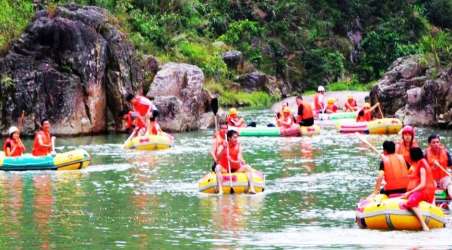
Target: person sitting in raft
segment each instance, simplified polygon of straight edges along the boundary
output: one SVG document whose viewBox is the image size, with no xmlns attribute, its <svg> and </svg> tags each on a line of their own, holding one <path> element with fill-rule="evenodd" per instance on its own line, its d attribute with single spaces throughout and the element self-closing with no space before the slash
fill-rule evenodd
<svg viewBox="0 0 452 250">
<path fill-rule="evenodd" d="M 146 124 L 142 117 L 136 112 L 132 111 L 128 111 L 123 117 L 126 123 L 125 127 L 127 128 L 125 129 L 133 129 L 131 134 L 133 137 L 138 136 L 142 136 L 146 134 Z"/>
<path fill-rule="evenodd" d="M 318 88 L 317 92 L 314 97 L 314 110 L 316 114 L 323 113 L 325 112 L 326 105 L 325 104 L 325 95 L 324 97 L 325 90 L 323 86 L 318 86 Z"/>
<path fill-rule="evenodd" d="M 22 142 L 20 138 L 20 132 L 18 128 L 14 126 L 13 126 L 8 129 L 8 133 L 9 137 L 6 140 L 3 146 L 3 149 L 5 153 L 5 156 L 11 157 L 15 157 L 22 156 L 26 149 Z"/>
<path fill-rule="evenodd" d="M 229 111 L 229 113 L 226 120 L 227 120 L 227 124 L 228 126 L 239 127 L 246 127 L 246 124 L 243 118 L 238 116 L 238 112 L 236 108 L 230 108 Z"/>
<path fill-rule="evenodd" d="M 296 102 L 298 109 L 296 120 L 296 123 L 300 124 L 300 126 L 312 126 L 314 123 L 314 117 L 312 109 L 310 104 L 303 100 L 302 96 L 297 96 L 296 98 Z"/>
<path fill-rule="evenodd" d="M 336 113 L 338 108 L 336 104 L 335 103 L 335 99 L 333 98 L 328 98 L 326 107 L 325 112 L 326 113 Z"/>
<path fill-rule="evenodd" d="M 418 143 L 417 142 L 414 138 L 415 136 L 415 132 L 413 127 L 409 126 L 405 126 L 402 130 L 401 132 L 402 136 L 401 140 L 397 143 L 396 149 L 396 153 L 402 155 L 408 167 L 411 166 L 410 149 L 414 147 L 418 147 Z"/>
<path fill-rule="evenodd" d="M 371 195 L 376 195 L 380 193 L 388 195 L 401 194 L 405 193 L 408 183 L 408 169 L 402 156 L 395 153 L 395 146 L 394 142 L 390 141 L 383 141 L 383 151 L 382 160 L 380 163 L 379 173 L 376 182 L 374 191 Z M 380 190 L 383 179 L 384 179 L 386 183 L 383 188 Z"/>
<path fill-rule="evenodd" d="M 282 111 L 283 115 L 280 118 L 278 123 L 279 125 L 279 127 L 286 129 L 293 127 L 294 123 L 294 120 L 289 107 L 284 107 L 283 112 Z"/>
<path fill-rule="evenodd" d="M 425 222 L 422 218 L 421 212 L 418 206 L 421 201 L 425 201 L 431 203 L 434 201 L 435 185 L 432 172 L 430 167 L 428 163 L 424 157 L 421 148 L 415 147 L 410 149 L 410 157 L 412 161 L 412 165 L 409 171 L 409 180 L 407 188 L 407 192 L 400 197 L 409 199 L 400 205 L 410 210 L 414 213 L 421 224 L 424 231 L 428 231 L 429 229 Z"/>
<path fill-rule="evenodd" d="M 254 188 L 253 177 L 253 170 L 250 166 L 246 164 L 243 158 L 242 151 L 240 145 L 238 141 L 238 132 L 230 129 L 227 133 L 227 143 L 226 141 L 221 145 L 219 146 L 216 158 L 218 159 L 218 163 L 215 170 L 217 176 L 218 190 L 219 195 L 224 193 L 222 187 L 223 183 L 223 179 L 222 174 L 225 173 L 243 172 L 246 173 L 248 178 L 250 187 L 248 193 L 255 194 L 256 192 Z"/>
<path fill-rule="evenodd" d="M 281 126 L 279 122 L 281 118 L 282 116 L 283 118 L 283 111 L 287 106 L 289 109 L 289 105 L 286 101 L 286 103 L 283 103 L 281 106 L 281 111 L 276 113 L 276 117 L 275 118 L 276 122 L 276 126 L 279 127 Z"/>
<path fill-rule="evenodd" d="M 218 150 L 219 146 L 224 144 L 226 138 L 226 134 L 228 130 L 228 127 L 226 122 L 222 121 L 219 125 L 219 130 L 214 133 L 212 147 L 211 155 L 213 159 L 212 171 L 215 172 L 216 165 L 218 164 L 217 154 L 219 153 Z"/>
<path fill-rule="evenodd" d="M 33 146 L 32 155 L 35 156 L 45 156 L 51 153 L 53 148 L 52 139 L 50 132 L 50 123 L 48 119 L 43 119 L 40 125 L 40 129 L 35 135 Z"/>
<path fill-rule="evenodd" d="M 451 177 L 447 173 L 448 169 L 452 167 L 452 162 L 450 154 L 446 149 L 441 143 L 439 135 L 433 134 L 428 137 L 428 145 L 425 156 L 429 164 L 432 169 L 433 177 L 435 180 L 438 189 L 446 190 L 450 199 L 452 199 L 452 184 Z"/>
<path fill-rule="evenodd" d="M 131 93 L 127 93 L 126 96 L 126 100 L 132 104 L 133 110 L 133 111 L 138 113 L 142 120 L 144 120 L 149 133 L 153 133 L 151 131 L 152 124 L 150 118 L 154 118 L 158 117 L 159 113 L 157 107 L 153 104 L 151 100 L 143 96 L 135 95 Z"/>
<path fill-rule="evenodd" d="M 350 95 L 347 100 L 344 105 L 344 111 L 347 112 L 354 112 L 358 110 L 357 103 L 355 99 Z"/>
<path fill-rule="evenodd" d="M 379 105 L 379 103 L 377 103 L 373 106 L 371 107 L 369 103 L 366 102 L 363 107 L 358 113 L 356 120 L 358 122 L 364 122 L 371 121 L 372 119 L 372 114 L 373 110 L 377 108 Z"/>
</svg>

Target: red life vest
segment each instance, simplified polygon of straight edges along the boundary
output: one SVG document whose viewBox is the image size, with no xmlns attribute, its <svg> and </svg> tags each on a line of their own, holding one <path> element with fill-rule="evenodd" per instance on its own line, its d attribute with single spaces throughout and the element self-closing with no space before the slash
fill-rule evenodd
<svg viewBox="0 0 452 250">
<path fill-rule="evenodd" d="M 355 100 L 347 100 L 345 103 L 346 112 L 347 111 L 354 111 L 354 108 L 357 107 L 357 104 Z"/>
<path fill-rule="evenodd" d="M 142 96 L 135 96 L 134 100 L 132 103 L 134 111 L 138 112 L 141 116 L 145 116 L 152 111 L 152 107 L 153 105 L 151 101 L 147 98 Z"/>
<path fill-rule="evenodd" d="M 44 147 L 39 144 L 39 140 L 38 137 L 41 137 L 43 145 L 44 144 L 51 144 L 51 140 L 50 133 L 45 133 L 45 132 L 41 130 L 42 131 L 38 131 L 35 136 L 33 146 L 32 155 L 37 156 L 43 156 L 48 155 L 51 151 L 51 147 Z"/>
<path fill-rule="evenodd" d="M 291 128 L 294 122 L 292 116 L 290 115 L 288 116 L 282 116 L 280 123 L 279 121 L 279 126 L 283 128 Z M 283 122 L 285 123 L 282 123 Z"/>
<path fill-rule="evenodd" d="M 361 122 L 370 121 L 372 120 L 372 116 L 371 111 L 369 111 L 363 110 L 364 114 L 365 115 L 360 116 L 359 114 L 361 111 L 358 112 L 358 115 L 356 119 L 357 122 Z"/>
<path fill-rule="evenodd" d="M 238 127 L 242 127 L 244 125 L 242 121 L 238 116 L 234 117 L 228 116 L 227 119 L 227 125 L 229 126 Z"/>
<path fill-rule="evenodd" d="M 423 189 L 419 191 L 423 193 L 423 194 L 431 200 L 433 199 L 435 191 L 435 184 L 430 166 L 429 165 L 425 159 L 421 159 L 420 161 L 414 162 L 410 169 L 408 174 L 409 178 L 408 186 L 407 187 L 407 191 L 409 191 L 413 189 L 420 184 L 420 169 L 423 168 L 425 169 L 426 177 L 426 185 Z"/>
<path fill-rule="evenodd" d="M 437 161 L 444 169 L 448 169 L 448 159 L 446 150 L 441 146 L 440 150 L 439 155 L 433 153 L 433 151 L 430 146 L 427 148 L 426 153 L 426 158 L 429 164 L 432 169 L 433 176 L 435 180 L 438 180 L 448 175 L 433 162 Z"/>
<path fill-rule="evenodd" d="M 397 154 L 391 154 L 384 158 L 383 162 L 384 164 L 384 178 L 386 182 L 384 189 L 387 190 L 406 189 L 408 184 L 408 170 L 402 156 Z"/>
<path fill-rule="evenodd" d="M 321 110 L 323 110 L 324 104 L 319 100 L 320 95 L 323 97 L 323 94 L 316 93 L 314 97 L 314 108 L 318 113 Z"/>
<path fill-rule="evenodd" d="M 296 121 L 298 123 L 299 123 L 303 120 L 309 119 L 313 118 L 313 112 L 310 104 L 303 100 L 299 106 L 299 109 L 301 105 L 303 108 L 303 110 L 302 115 L 298 115 Z"/>
<path fill-rule="evenodd" d="M 396 153 L 402 155 L 404 159 L 407 164 L 411 165 L 412 163 L 410 156 L 410 148 L 404 144 L 403 138 L 397 145 L 396 149 Z M 418 147 L 418 144 L 414 139 L 411 144 L 411 148 L 416 147 Z"/>
<path fill-rule="evenodd" d="M 333 113 L 337 112 L 337 106 L 334 104 L 327 104 L 327 105 L 326 109 L 332 111 Z"/>
<path fill-rule="evenodd" d="M 21 156 L 25 150 L 26 150 L 24 146 L 19 146 L 19 144 L 14 140 L 10 138 L 7 138 L 3 146 L 3 150 L 6 154 L 7 151 L 6 150 L 8 147 L 10 150 L 10 155 L 6 155 L 8 156 L 13 157 Z"/>
<path fill-rule="evenodd" d="M 236 145 L 232 146 L 228 142 L 229 154 L 230 158 L 234 161 L 238 161 L 238 155 L 240 151 L 240 147 L 238 143 Z M 224 170 L 228 171 L 228 163 L 227 154 L 228 154 L 227 150 L 223 150 L 223 151 L 219 158 L 219 163 L 223 168 Z M 240 163 L 234 162 L 229 162 L 230 164 L 231 172 L 234 172 L 240 169 L 241 165 Z"/>
</svg>

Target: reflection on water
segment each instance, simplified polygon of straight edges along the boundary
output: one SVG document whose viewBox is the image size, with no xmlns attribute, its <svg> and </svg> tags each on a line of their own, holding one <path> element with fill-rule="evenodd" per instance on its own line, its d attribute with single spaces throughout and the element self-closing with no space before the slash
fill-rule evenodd
<svg viewBox="0 0 452 250">
<path fill-rule="evenodd" d="M 240 138 L 246 162 L 266 175 L 266 191 L 257 195 L 228 195 L 222 196 L 199 194 L 195 183 L 210 170 L 211 160 L 209 155 L 212 131 L 205 131 L 177 134 L 174 148 L 165 151 L 149 152 L 125 151 L 121 146 L 127 135 L 113 135 L 91 137 L 57 138 L 57 151 L 64 151 L 82 147 L 93 156 L 92 166 L 81 171 L 54 172 L 43 171 L 0 173 L 0 245 L 4 248 L 71 249 L 75 248 L 94 249 L 126 248 L 131 249 L 163 249 L 194 248 L 198 249 L 277 248 L 380 248 L 451 248 L 451 224 L 445 229 L 428 232 L 387 232 L 358 229 L 354 222 L 356 201 L 372 192 L 378 166 L 378 156 L 353 135 L 341 135 L 332 130 L 322 130 L 319 136 L 303 138 L 260 138 L 248 137 Z M 273 115 L 269 110 L 241 112 L 245 116 L 263 125 L 272 121 Z M 380 150 L 383 140 L 397 140 L 399 135 L 383 136 L 364 135 L 366 139 Z M 427 136 L 433 131 L 429 129 L 417 129 L 421 145 L 425 148 Z M 452 132 L 440 131 L 447 146 L 452 144 Z"/>
</svg>

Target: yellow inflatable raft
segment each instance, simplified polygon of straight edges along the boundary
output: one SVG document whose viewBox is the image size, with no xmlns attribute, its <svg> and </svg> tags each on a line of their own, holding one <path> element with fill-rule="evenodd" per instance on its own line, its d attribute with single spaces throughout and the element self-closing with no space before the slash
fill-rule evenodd
<svg viewBox="0 0 452 250">
<path fill-rule="evenodd" d="M 237 193 L 247 193 L 249 188 L 248 178 L 246 173 L 232 173 L 231 175 L 227 174 L 223 174 L 223 186 L 222 186 L 224 194 Z M 200 192 L 207 193 L 217 193 L 217 180 L 215 172 L 210 172 L 198 181 L 198 187 Z M 265 178 L 263 174 L 258 171 L 253 171 L 253 179 L 255 190 L 258 193 L 264 191 L 265 187 Z M 232 182 L 232 188 L 230 187 Z"/>
<path fill-rule="evenodd" d="M 85 168 L 89 165 L 91 158 L 89 154 L 85 150 L 79 149 L 78 150 L 74 150 L 63 153 L 58 153 L 55 155 L 51 155 L 36 157 L 29 154 L 24 155 L 19 157 L 5 157 L 4 152 L 0 150 L 0 170 L 7 171 L 15 171 L 38 170 L 73 170 Z"/>
<path fill-rule="evenodd" d="M 419 222 L 413 213 L 405 208 L 400 208 L 400 203 L 406 201 L 398 198 L 389 198 L 385 195 L 378 195 L 373 198 L 368 198 L 361 201 L 358 205 L 356 213 L 356 222 L 360 228 L 364 228 L 386 230 L 421 230 L 422 228 Z M 441 208 L 426 202 L 421 202 L 419 206 L 420 206 L 422 214 L 429 228 L 444 228 L 446 223 L 446 218 Z"/>
<path fill-rule="evenodd" d="M 354 133 L 359 132 L 357 133 L 374 134 L 395 134 L 400 131 L 402 127 L 402 123 L 399 119 L 393 118 L 385 118 L 383 119 L 379 119 L 373 120 L 369 122 L 357 122 L 351 121 L 345 122 L 341 122 L 337 124 L 337 130 L 341 133 Z"/>
<path fill-rule="evenodd" d="M 173 137 L 170 135 L 166 133 L 161 133 L 163 134 L 155 135 L 150 135 L 138 136 L 133 138 L 129 140 L 124 143 L 123 147 L 127 149 L 148 150 L 158 150 L 167 149 L 171 147 L 173 143 Z"/>
</svg>

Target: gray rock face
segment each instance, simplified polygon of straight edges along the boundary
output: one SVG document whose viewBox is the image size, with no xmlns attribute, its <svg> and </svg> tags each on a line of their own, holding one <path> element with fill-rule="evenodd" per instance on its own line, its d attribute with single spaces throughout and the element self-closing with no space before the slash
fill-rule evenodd
<svg viewBox="0 0 452 250">
<path fill-rule="evenodd" d="M 273 76 L 266 75 L 265 73 L 258 71 L 253 71 L 253 72 L 242 75 L 238 77 L 237 81 L 239 84 L 241 90 L 249 92 L 256 91 L 263 91 L 267 92 L 276 97 L 287 96 L 291 90 L 289 85 L 280 80 Z"/>
<path fill-rule="evenodd" d="M 370 95 L 373 102 L 378 101 L 382 104 L 384 113 L 390 115 L 395 115 L 402 119 L 405 124 L 425 126 L 432 126 L 439 125 L 452 126 L 452 69 L 441 72 L 436 79 L 429 79 L 425 74 L 429 71 L 419 63 L 419 58 L 415 56 L 398 58 L 391 66 L 389 70 L 372 90 Z"/>
<path fill-rule="evenodd" d="M 209 109 L 210 98 L 207 92 L 203 91 L 204 75 L 201 69 L 193 65 L 178 63 L 166 63 L 157 73 L 147 95 L 155 97 L 155 104 L 159 109 L 161 114 L 159 118 L 159 122 L 163 129 L 169 131 L 178 132 L 199 129 L 201 126 L 201 115 Z"/>
<path fill-rule="evenodd" d="M 20 114 L 24 112 L 25 116 L 24 133 L 31 134 L 35 128 L 35 123 L 45 117 L 50 119 L 53 133 L 61 135 L 74 135 L 90 133 L 97 133 L 105 131 L 108 123 L 107 117 L 113 117 L 117 128 L 121 126 L 120 112 L 128 106 L 123 97 L 126 91 L 141 92 L 142 71 L 134 55 L 132 46 L 127 42 L 125 37 L 115 26 L 110 23 L 111 17 L 104 9 L 93 7 L 82 7 L 74 5 L 67 5 L 49 13 L 45 11 L 39 11 L 20 39 L 12 44 L 12 48 L 4 57 L 0 58 L 0 74 L 1 78 L 0 91 L 0 117 L 3 131 L 9 126 L 15 124 Z"/>
</svg>

